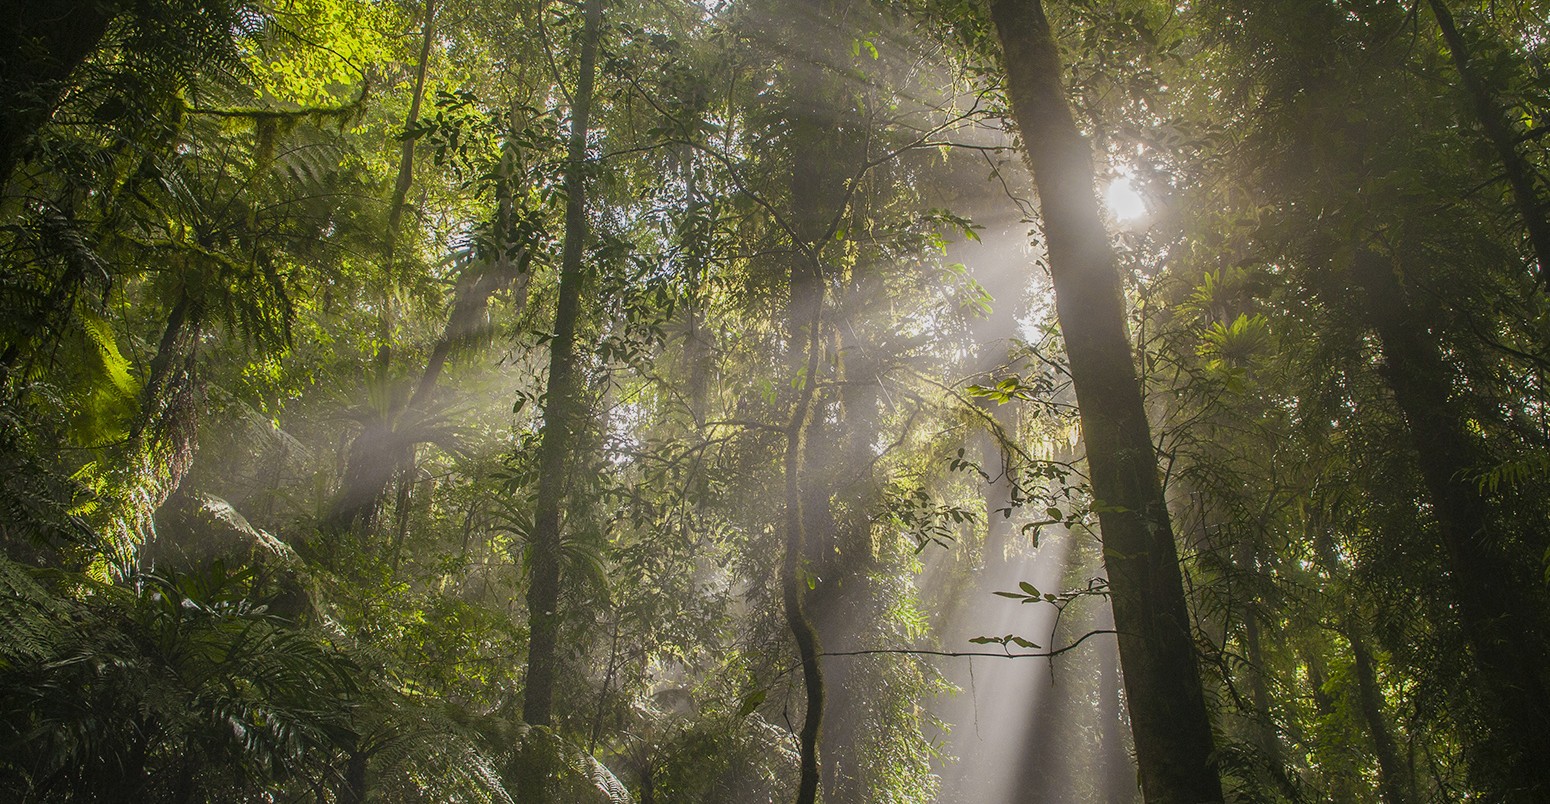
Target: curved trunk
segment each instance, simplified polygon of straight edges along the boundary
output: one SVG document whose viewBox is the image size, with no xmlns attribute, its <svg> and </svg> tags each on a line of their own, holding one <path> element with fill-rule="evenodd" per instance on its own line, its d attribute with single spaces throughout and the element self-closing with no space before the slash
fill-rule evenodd
<svg viewBox="0 0 1550 804">
<path fill-rule="evenodd" d="M 1059 321 L 1065 338 L 1096 501 L 1101 502 L 1100 519 L 1106 565 L 1143 790 L 1148 801 L 1193 804 L 1223 800 L 1176 548 L 1126 330 L 1120 275 L 1098 211 L 1089 147 L 1077 128 L 1063 92 L 1057 47 L 1039 0 L 991 0 L 991 15 L 1003 48 L 1009 100 L 1039 195 Z"/>
<path fill-rule="evenodd" d="M 785 430 L 786 447 L 783 459 L 785 494 L 784 533 L 785 541 L 780 580 L 784 613 L 802 664 L 806 707 L 799 735 L 799 780 L 796 804 L 815 804 L 821 783 L 818 753 L 820 732 L 825 708 L 825 681 L 819 663 L 819 635 L 808 612 L 808 575 L 822 572 L 812 561 L 814 549 L 809 540 L 817 538 L 827 547 L 832 540 L 832 517 L 826 488 L 806 475 L 809 445 L 814 436 L 823 437 L 821 417 L 813 416 L 821 358 L 827 334 L 821 320 L 826 290 L 819 253 L 823 240 L 811 233 L 820 224 L 819 213 L 825 164 L 814 155 L 794 156 L 791 184 L 792 202 L 800 222 L 797 234 L 805 239 L 791 268 L 788 325 L 790 343 L 802 345 L 790 355 L 798 389 Z M 811 119 L 799 126 L 799 133 L 811 133 Z"/>
<path fill-rule="evenodd" d="M 804 570 L 806 552 L 801 471 L 803 446 L 815 391 L 819 351 L 819 316 L 823 294 L 818 292 L 809 306 L 807 350 L 805 376 L 785 432 L 787 444 L 783 461 L 785 480 L 785 545 L 780 579 L 783 605 L 788 628 L 792 633 L 802 665 L 806 699 L 803 721 L 799 736 L 799 780 L 796 804 L 815 804 L 820 781 L 817 751 L 824 708 L 825 686 L 819 662 L 820 650 L 816 631 L 806 612 Z"/>
<path fill-rule="evenodd" d="M 1351 648 L 1361 718 L 1372 740 L 1375 756 L 1378 762 L 1378 792 L 1384 804 L 1410 804 L 1414 799 L 1413 778 L 1401 762 L 1387 719 L 1383 712 L 1384 695 L 1378 685 L 1375 664 L 1355 605 L 1348 603 L 1337 615 L 1342 632 Z M 1310 538 L 1317 558 L 1330 578 L 1335 579 L 1341 577 L 1342 569 L 1333 544 L 1324 525 L 1309 521 Z M 1315 689 L 1319 715 L 1327 714 L 1330 708 L 1327 702 L 1318 700 L 1321 691 Z M 1310 665 L 1309 677 L 1311 682 L 1316 675 Z"/>
<path fill-rule="evenodd" d="M 878 616 L 872 574 L 876 562 L 872 541 L 872 512 L 878 500 L 878 489 L 872 478 L 873 446 L 880 429 L 881 386 L 865 355 L 866 348 L 851 321 L 839 327 L 841 383 L 836 458 L 828 468 L 838 506 L 830 516 L 834 537 L 828 568 L 811 597 L 814 618 L 823 644 L 842 649 L 859 646 Z M 868 801 L 872 768 L 867 763 L 866 741 L 877 705 L 883 703 L 870 685 L 878 681 L 876 666 L 836 663 L 827 668 L 825 682 L 835 692 L 827 718 L 830 725 L 824 739 L 824 801 Z M 855 266 L 847 292 L 852 310 L 864 299 L 880 297 L 865 267 Z"/>
<path fill-rule="evenodd" d="M 456 279 L 451 308 L 441 336 L 432 347 L 424 369 L 406 404 L 395 403 L 378 419 L 371 422 L 351 441 L 347 468 L 342 479 L 342 487 L 329 513 L 328 526 L 337 533 L 368 524 L 376 518 L 392 480 L 412 467 L 416 441 L 397 432 L 398 416 L 406 410 L 422 410 L 434 393 L 449 359 L 486 332 L 486 317 L 491 298 L 515 285 L 518 307 L 525 303 L 527 273 L 533 254 L 526 250 L 514 261 L 502 246 L 494 259 L 465 266 Z M 405 140 L 401 153 L 397 179 L 390 209 L 385 251 L 387 267 L 391 275 L 402 213 L 413 178 L 413 140 Z M 413 126 L 419 116 L 434 35 L 435 0 L 427 0 L 419 64 L 405 128 Z M 511 214 L 511 165 L 508 157 L 502 161 L 499 179 L 498 231 L 507 231 Z M 517 120 L 513 114 L 511 136 L 517 136 Z"/>
</svg>

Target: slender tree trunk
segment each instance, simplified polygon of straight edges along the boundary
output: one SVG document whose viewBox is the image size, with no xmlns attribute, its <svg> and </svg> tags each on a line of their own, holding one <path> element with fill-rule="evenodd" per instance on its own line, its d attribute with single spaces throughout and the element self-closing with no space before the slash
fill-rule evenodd
<svg viewBox="0 0 1550 804">
<path fill-rule="evenodd" d="M 825 71 L 851 41 L 838 32 L 845 23 L 849 0 L 802 0 L 778 11 L 782 16 L 775 35 L 787 68 L 781 77 L 790 103 L 784 111 L 790 123 L 790 233 L 796 253 L 791 266 L 787 329 L 790 365 L 797 391 L 786 426 L 784 550 L 780 581 L 785 614 L 803 669 L 805 711 L 799 735 L 798 804 L 814 804 L 823 785 L 835 790 L 847 768 L 820 774 L 819 751 L 829 681 L 819 665 L 820 642 L 827 637 L 843 638 L 833 630 L 850 556 L 843 555 L 832 504 L 835 479 L 824 474 L 843 458 L 843 450 L 827 420 L 827 404 L 817 393 L 825 354 L 834 351 L 835 333 L 824 319 L 827 285 L 823 252 L 844 213 L 844 191 L 839 177 L 853 169 L 847 162 L 850 117 L 843 98 Z M 843 731 L 836 735 L 848 746 L 853 736 Z"/>
<path fill-rule="evenodd" d="M 509 229 L 512 201 L 510 155 L 503 157 L 499 180 L 497 253 L 492 259 L 466 265 L 456 279 L 451 307 L 443 332 L 432 348 L 421 376 L 407 402 L 384 412 L 383 418 L 370 422 L 350 445 L 349 463 L 329 517 L 330 526 L 338 533 L 371 521 L 377 514 L 390 484 L 412 466 L 415 443 L 398 432 L 400 414 L 407 410 L 423 410 L 434 394 L 448 361 L 461 349 L 468 347 L 487 329 L 487 314 L 492 297 L 515 286 L 518 307 L 525 303 L 527 274 L 533 253 L 526 251 L 513 260 L 501 236 Z M 389 220 L 386 244 L 386 262 L 391 273 L 401 219 L 413 175 L 413 141 L 404 142 Z M 419 68 L 405 128 L 412 126 L 418 119 L 434 33 L 435 0 L 427 0 Z M 517 137 L 517 117 L 512 113 L 511 137 Z"/>
<path fill-rule="evenodd" d="M 454 291 L 453 305 L 441 336 L 433 347 L 420 380 L 407 405 L 410 409 L 422 407 L 430 400 L 448 361 L 454 353 L 474 342 L 488 330 L 487 316 L 491 298 L 515 285 L 516 306 L 524 305 L 527 291 L 526 280 L 532 256 L 531 252 L 524 252 L 518 260 L 499 260 L 493 268 L 467 269 L 459 275 Z"/>
<path fill-rule="evenodd" d="M 329 519 L 334 530 L 342 532 L 375 519 L 389 484 L 412 462 L 415 443 L 396 430 L 396 423 L 400 417 L 390 410 L 384 418 L 371 421 L 351 443 L 347 467 Z M 492 297 L 517 284 L 519 303 L 525 294 L 525 279 L 532 254 L 526 253 L 519 259 L 502 266 L 469 268 L 459 275 L 454 291 L 454 300 L 442 335 L 433 347 L 419 381 L 403 410 L 423 410 L 434 394 L 447 363 L 456 351 L 476 341 L 487 325 L 486 317 Z"/>
<path fill-rule="evenodd" d="M 1120 277 L 1096 201 L 1090 151 L 1075 124 L 1062 87 L 1057 47 L 1039 0 L 991 0 L 991 15 L 1003 48 L 1009 98 L 1039 195 L 1058 315 L 1066 343 L 1095 496 L 1102 503 L 1099 520 L 1142 785 L 1148 802 L 1183 804 L 1223 801 L 1178 557 L 1126 329 Z"/>
<path fill-rule="evenodd" d="M 1321 657 L 1313 650 L 1307 650 L 1303 656 L 1307 674 L 1309 691 L 1314 703 L 1314 711 L 1321 718 L 1329 715 L 1333 712 L 1334 704 L 1325 688 L 1327 680 L 1324 663 Z"/>
<path fill-rule="evenodd" d="M 586 0 L 579 77 L 573 97 L 566 171 L 564 180 L 567 202 L 554 334 L 550 342 L 550 357 L 544 428 L 539 448 L 539 473 L 533 528 L 530 538 L 529 586 L 526 598 L 530 629 L 523 715 L 528 726 L 547 727 L 552 721 L 554 686 L 558 667 L 557 650 L 559 640 L 562 542 L 561 519 L 568 477 L 584 406 L 577 363 L 576 336 L 585 272 L 583 261 L 588 230 L 585 180 L 587 145 L 603 7 L 602 0 Z M 518 786 L 525 802 L 544 804 L 550 800 L 547 763 L 534 761 L 542 752 L 529 751 Z"/>
<path fill-rule="evenodd" d="M 387 269 L 392 270 L 400 224 L 413 179 L 413 164 L 415 140 L 407 137 L 402 144 L 398 170 L 392 199 L 389 209 L 386 251 Z M 406 116 L 405 129 L 413 127 L 418 120 L 428 73 L 432 47 L 434 42 L 436 9 L 435 0 L 425 0 L 423 15 L 421 44 L 409 109 Z"/>
<path fill-rule="evenodd" d="M 379 511 L 388 486 L 412 452 L 412 446 L 400 442 L 394 426 L 398 405 L 390 404 L 369 421 L 349 444 L 347 467 L 341 479 L 341 488 L 330 507 L 325 527 L 337 534 L 371 523 Z M 382 242 L 386 276 L 393 276 L 401 218 L 413 179 L 414 140 L 406 138 L 402 144 L 394 191 L 389 205 L 388 222 Z M 405 121 L 406 130 L 418 121 L 434 38 L 435 0 L 425 0 L 420 52 L 410 104 Z M 386 380 L 391 362 L 390 329 L 384 320 L 382 327 L 382 344 L 377 353 L 377 375 L 380 382 Z M 433 361 L 434 371 L 439 372 L 440 366 Z"/>
<path fill-rule="evenodd" d="M 1359 709 L 1372 741 L 1379 768 L 1379 794 L 1385 804 L 1410 804 L 1413 800 L 1413 773 L 1402 764 L 1386 717 L 1383 712 L 1383 694 L 1377 683 L 1376 668 L 1355 605 L 1346 605 L 1338 614 L 1343 633 L 1351 647 L 1356 678 Z M 1332 579 L 1340 579 L 1342 568 L 1327 530 L 1321 522 L 1309 522 L 1311 538 L 1316 554 L 1326 573 Z M 1321 716 L 1328 707 L 1320 708 Z M 1310 681 L 1314 675 L 1310 668 Z"/>
<path fill-rule="evenodd" d="M 813 232 L 821 226 L 824 170 L 829 162 L 812 153 L 795 154 L 791 183 L 792 203 L 798 218 L 799 253 L 791 268 L 788 320 L 789 342 L 796 346 L 791 356 L 798 389 L 786 427 L 786 446 L 783 462 L 785 490 L 785 545 L 780 579 L 784 612 L 802 663 L 806 707 L 799 735 L 799 780 L 796 804 L 815 804 L 821 784 L 818 752 L 822 720 L 825 713 L 825 680 L 819 663 L 820 637 L 808 611 L 809 574 L 815 586 L 831 550 L 821 549 L 818 557 L 810 540 L 816 538 L 827 548 L 832 548 L 833 525 L 827 488 L 808 476 L 811 442 L 824 438 L 822 417 L 814 416 L 819 372 L 826 338 L 822 315 L 826 293 L 821 260 L 822 238 Z M 797 116 L 798 142 L 814 131 L 815 120 Z M 809 92 L 815 85 L 804 83 Z"/>
<path fill-rule="evenodd" d="M 1502 165 L 1520 215 L 1523 219 L 1537 263 L 1539 281 L 1550 281 L 1550 218 L 1540 197 L 1533 168 L 1517 149 L 1517 137 L 1504 110 L 1499 108 L 1493 93 L 1479 74 L 1471 59 L 1469 50 L 1444 0 L 1429 0 L 1429 4 L 1474 110 L 1479 123 Z"/>
<path fill-rule="evenodd" d="M 1426 324 L 1410 309 L 1392 263 L 1370 250 L 1360 250 L 1353 261 L 1354 280 L 1363 290 L 1384 361 L 1383 372 L 1406 424 L 1438 525 L 1464 636 L 1474 653 L 1487 716 L 1494 730 L 1493 759 L 1507 772 L 1510 789 L 1502 791 L 1509 801 L 1542 801 L 1550 792 L 1550 696 L 1545 675 L 1550 665 L 1545 643 L 1543 601 L 1536 598 L 1535 582 L 1509 552 L 1500 519 L 1471 475 L 1486 462 L 1464 419 L 1456 413 L 1448 394 L 1454 378 L 1427 334 Z"/>
<path fill-rule="evenodd" d="M 878 490 L 872 476 L 873 449 L 880 427 L 881 386 L 867 348 L 856 328 L 856 314 L 868 299 L 880 298 L 880 291 L 868 266 L 854 265 L 844 308 L 852 312 L 838 327 L 841 383 L 838 423 L 839 449 L 828 473 L 837 505 L 830 517 L 835 536 L 828 561 L 817 564 L 828 568 L 811 598 L 814 619 L 822 642 L 833 647 L 859 647 L 878 615 L 872 573 L 877 564 L 872 542 L 872 512 L 878 500 Z M 867 801 L 875 769 L 868 764 L 866 748 L 876 709 L 888 703 L 874 685 L 885 666 L 873 664 L 839 663 L 826 668 L 825 683 L 834 693 L 826 717 L 829 727 L 823 741 L 824 765 L 824 801 Z"/>
<path fill-rule="evenodd" d="M 1409 777 L 1400 761 L 1398 751 L 1382 708 L 1383 696 L 1378 686 L 1375 665 L 1365 640 L 1353 617 L 1347 615 L 1345 633 L 1352 651 L 1361 712 L 1371 736 L 1379 768 L 1379 792 L 1384 804 L 1410 804 L 1412 798 L 1407 782 Z"/>
<path fill-rule="evenodd" d="M 1253 742 L 1261 754 L 1275 782 L 1290 796 L 1295 793 L 1285 772 L 1284 752 L 1276 730 L 1271 697 L 1267 680 L 1268 671 L 1260 630 L 1260 614 L 1261 604 L 1250 588 L 1252 598 L 1243 609 L 1243 642 L 1252 711 L 1251 729 Z M 1242 538 L 1236 546 L 1235 562 L 1239 573 L 1257 579 L 1260 575 L 1257 546 L 1248 538 Z"/>
</svg>

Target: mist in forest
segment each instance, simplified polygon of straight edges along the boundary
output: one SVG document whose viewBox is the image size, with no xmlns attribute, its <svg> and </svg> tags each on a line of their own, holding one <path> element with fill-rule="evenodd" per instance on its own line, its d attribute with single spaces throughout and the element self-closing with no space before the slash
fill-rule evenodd
<svg viewBox="0 0 1550 804">
<path fill-rule="evenodd" d="M 1544 2 L 879 0 L 6 0 L 0 15 L 0 783 L 16 802 L 499 802 L 529 804 L 868 804 L 1545 801 L 1550 798 L 1550 337 L 1550 6 Z"/>
</svg>

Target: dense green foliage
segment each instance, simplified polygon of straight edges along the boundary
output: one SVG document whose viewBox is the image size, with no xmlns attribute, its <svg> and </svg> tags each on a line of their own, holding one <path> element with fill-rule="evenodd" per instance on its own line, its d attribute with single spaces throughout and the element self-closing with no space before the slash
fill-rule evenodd
<svg viewBox="0 0 1550 804">
<path fill-rule="evenodd" d="M 1067 358 L 1052 306 L 1042 210 L 1023 165 L 990 4 L 972 0 L 605 1 L 590 27 L 582 3 L 541 0 L 11 0 L 0 7 L 0 375 L 0 786 L 22 801 L 791 801 L 805 782 L 827 803 L 1013 800 L 1135 802 L 1140 796 L 1109 610 L 1099 514 L 1116 512 L 1089 488 Z M 1091 150 L 1123 279 L 1130 336 L 1177 543 L 1222 784 L 1230 801 L 1544 801 L 1550 790 L 1550 167 L 1550 7 L 1541 2 L 1051 0 L 1067 98 Z M 1008 716 L 1031 725 L 1004 737 L 1010 767 L 953 753 L 977 726 L 950 703 L 977 683 L 964 654 L 992 655 L 1053 693 Z M 821 687 L 823 728 L 803 739 L 804 703 Z M 550 672 L 539 717 L 525 696 L 533 666 Z M 995 606 L 1043 613 L 1002 629 Z"/>
</svg>

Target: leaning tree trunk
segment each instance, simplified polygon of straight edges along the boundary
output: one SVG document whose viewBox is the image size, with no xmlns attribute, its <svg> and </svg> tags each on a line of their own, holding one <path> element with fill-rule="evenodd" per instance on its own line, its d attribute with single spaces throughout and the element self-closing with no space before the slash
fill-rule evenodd
<svg viewBox="0 0 1550 804">
<path fill-rule="evenodd" d="M 503 236 L 509 231 L 513 214 L 513 176 L 515 169 L 509 146 L 497 171 L 496 247 L 492 256 L 465 266 L 456 279 L 451 307 L 442 334 L 433 346 L 420 377 L 406 403 L 392 402 L 351 441 L 346 471 L 328 518 L 328 528 L 341 533 L 375 521 L 389 486 L 395 477 L 404 478 L 412 467 L 414 451 L 419 441 L 399 431 L 404 412 L 424 411 L 433 396 L 448 362 L 457 352 L 477 342 L 487 328 L 487 314 L 491 298 L 515 286 L 516 306 L 525 304 L 527 274 L 533 253 L 526 249 L 514 258 Z M 399 229 L 413 177 L 413 140 L 404 141 L 385 239 L 385 268 L 393 276 Z M 425 7 L 420 60 L 404 129 L 412 128 L 418 120 L 434 37 L 435 3 L 429 0 Z M 510 117 L 509 137 L 514 141 L 520 133 L 515 110 Z"/>
<path fill-rule="evenodd" d="M 583 261 L 587 231 L 585 178 L 587 146 L 602 14 L 602 0 L 586 0 L 578 83 L 574 94 L 564 183 L 567 200 L 564 237 L 554 333 L 550 341 L 550 360 L 544 424 L 539 450 L 539 470 L 533 529 L 530 535 L 529 586 L 526 597 L 530 629 L 523 715 L 528 726 L 547 727 L 552 721 L 554 684 L 556 680 L 562 547 L 561 518 L 571 459 L 575 450 L 584 407 L 575 342 L 585 273 Z M 551 799 L 545 751 L 535 739 L 526 751 L 518 786 L 524 802 L 543 804 Z"/>
<path fill-rule="evenodd" d="M 801 477 L 804 440 L 812 413 L 820 351 L 820 315 L 823 295 L 821 291 L 812 295 L 803 316 L 807 322 L 803 379 L 785 430 L 786 447 L 783 459 L 785 494 L 784 532 L 785 542 L 780 579 L 784 612 L 801 660 L 806 701 L 802 726 L 799 735 L 799 781 L 796 804 L 816 803 L 820 779 L 817 751 L 824 705 L 824 681 L 819 663 L 820 650 L 816 631 L 806 611 L 803 563 L 807 557 L 803 507 L 804 499 Z M 819 271 L 817 258 L 810 259 L 812 272 Z"/>
<path fill-rule="evenodd" d="M 341 487 L 331 506 L 324 526 L 331 532 L 342 533 L 370 524 L 376 517 L 388 485 L 404 464 L 412 461 L 413 445 L 403 443 L 393 428 L 397 405 L 391 402 L 369 421 L 349 444 L 346 468 L 341 479 Z M 413 180 L 414 139 L 406 136 L 401 146 L 399 164 L 383 242 L 384 273 L 389 277 L 395 276 L 394 266 L 401 218 Z M 421 45 L 410 102 L 404 125 L 406 132 L 415 125 L 419 116 L 434 38 L 435 0 L 425 0 Z M 377 353 L 378 377 L 384 379 L 391 357 L 385 330 L 384 344 Z"/>
<path fill-rule="evenodd" d="M 1353 261 L 1353 278 L 1363 292 L 1384 360 L 1383 373 L 1408 430 L 1438 526 L 1461 625 L 1476 662 L 1487 719 L 1494 731 L 1492 754 L 1508 776 L 1508 801 L 1542 801 L 1550 792 L 1550 698 L 1550 652 L 1544 638 L 1544 606 L 1533 572 L 1523 572 L 1529 562 L 1515 559 L 1500 516 L 1472 475 L 1486 463 L 1466 421 L 1448 397 L 1455 379 L 1427 332 L 1426 324 L 1407 303 L 1393 265 L 1371 250 L 1359 250 Z"/>
<path fill-rule="evenodd" d="M 1397 746 L 1382 710 L 1383 697 L 1377 681 L 1375 663 L 1355 617 L 1349 614 L 1344 617 L 1346 637 L 1351 648 L 1361 715 L 1368 728 L 1378 765 L 1378 782 L 1379 794 L 1384 804 L 1411 804 L 1412 799 L 1406 770 L 1400 761 Z"/>
<path fill-rule="evenodd" d="M 1148 801 L 1188 804 L 1223 800 L 1176 548 L 1126 328 L 1120 275 L 1098 210 L 1089 148 L 1075 124 L 1062 87 L 1058 50 L 1039 0 L 991 0 L 991 15 L 1003 48 L 1009 101 L 1038 190 L 1059 321 L 1064 335 L 1100 521 L 1106 565 L 1143 790 Z"/>
<path fill-rule="evenodd" d="M 399 165 L 392 199 L 390 203 L 385 254 L 388 272 L 392 273 L 399 227 L 413 179 L 413 167 L 415 138 L 406 136 L 401 146 Z M 423 12 L 421 46 L 405 128 L 406 132 L 417 123 L 422 103 L 432 49 L 435 37 L 435 0 L 425 0 Z"/>
<path fill-rule="evenodd" d="M 0 192 L 23 159 L 30 139 L 48 119 L 63 96 L 71 73 L 97 49 L 120 5 L 112 0 L 4 0 L 0 2 L 0 111 Z"/>
<path fill-rule="evenodd" d="M 1517 149 L 1517 137 L 1505 111 L 1499 108 L 1496 99 L 1472 62 L 1468 48 L 1444 0 L 1429 0 L 1429 4 L 1475 112 L 1478 122 L 1500 161 L 1519 213 L 1523 219 L 1537 263 L 1538 277 L 1541 282 L 1550 281 L 1550 220 L 1540 197 L 1533 168 Z"/>
</svg>

